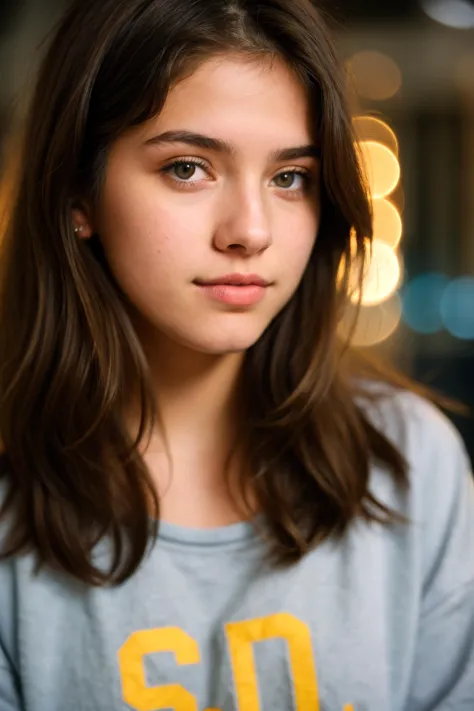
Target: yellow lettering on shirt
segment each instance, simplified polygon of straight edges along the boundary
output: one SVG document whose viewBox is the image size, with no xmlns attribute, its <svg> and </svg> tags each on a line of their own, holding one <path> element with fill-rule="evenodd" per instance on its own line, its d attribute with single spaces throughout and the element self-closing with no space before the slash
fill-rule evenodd
<svg viewBox="0 0 474 711">
<path fill-rule="evenodd" d="M 283 638 L 288 646 L 290 665 L 293 677 L 296 711 L 320 711 L 318 687 L 313 656 L 310 631 L 307 625 L 289 613 L 279 613 L 270 616 L 239 622 L 229 623 L 225 626 L 232 663 L 239 711 L 260 711 L 258 689 L 253 647 L 253 643 L 276 638 Z"/>
<path fill-rule="evenodd" d="M 225 624 L 225 628 L 233 672 L 238 711 L 261 711 L 254 655 L 254 643 L 279 638 L 286 641 L 294 688 L 295 711 L 320 711 L 318 686 L 309 627 L 293 615 L 286 613 L 278 613 L 269 616 Z M 199 648 L 195 640 L 178 627 L 167 627 L 134 632 L 118 651 L 118 657 L 124 701 L 135 711 L 158 711 L 163 708 L 175 711 L 199 711 L 197 699 L 179 683 L 151 687 L 146 685 L 144 659 L 146 655 L 166 652 L 174 654 L 178 666 L 196 664 L 200 662 Z M 345 704 L 343 711 L 355 711 L 353 704 Z M 220 711 L 213 708 L 206 711 Z"/>
<path fill-rule="evenodd" d="M 173 652 L 178 665 L 198 664 L 200 660 L 198 645 L 193 639 L 182 630 L 177 627 L 164 628 L 138 631 L 132 634 L 118 652 L 119 663 L 122 683 L 123 699 L 136 711 L 155 711 L 172 708 L 176 711 L 198 711 L 198 705 L 194 696 L 179 684 L 174 684 L 152 687 L 146 685 L 144 666 L 144 656 L 151 653 L 168 652 Z"/>
</svg>

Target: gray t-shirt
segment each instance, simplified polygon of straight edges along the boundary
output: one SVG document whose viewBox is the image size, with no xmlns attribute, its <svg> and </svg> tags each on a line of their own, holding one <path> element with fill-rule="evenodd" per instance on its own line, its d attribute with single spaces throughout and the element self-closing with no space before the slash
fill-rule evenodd
<svg viewBox="0 0 474 711">
<path fill-rule="evenodd" d="M 45 568 L 35 577 L 33 557 L 23 556 L 0 564 L 0 711 L 265 711 L 474 711 L 474 488 L 466 456 L 457 434 L 442 415 L 414 395 L 404 394 L 383 405 L 373 418 L 403 451 L 410 465 L 411 490 L 400 495 L 386 472 L 374 465 L 370 485 L 376 496 L 409 516 L 411 523 L 390 528 L 357 521 L 342 541 L 324 543 L 291 568 L 274 570 L 265 560 L 265 545 L 251 524 L 243 523 L 216 530 L 194 530 L 163 524 L 158 542 L 135 575 L 120 587 L 93 589 Z M 95 550 L 96 561 L 106 563 L 109 552 L 105 540 Z"/>
</svg>

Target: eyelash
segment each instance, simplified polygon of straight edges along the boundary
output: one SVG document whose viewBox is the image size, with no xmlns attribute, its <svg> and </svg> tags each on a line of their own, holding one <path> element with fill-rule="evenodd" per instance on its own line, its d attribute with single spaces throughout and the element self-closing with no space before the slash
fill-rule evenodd
<svg viewBox="0 0 474 711">
<path fill-rule="evenodd" d="M 175 160 L 161 168 L 160 172 L 169 175 L 179 189 L 188 189 L 201 181 L 181 180 L 171 177 L 171 173 L 176 167 L 180 165 L 192 164 L 202 168 L 209 173 L 209 167 L 207 163 L 200 159 L 194 157 L 192 158 L 181 158 Z M 303 179 L 305 187 L 301 190 L 295 190 L 280 188 L 285 193 L 298 195 L 302 192 L 308 192 L 314 181 L 313 177 L 309 171 L 301 168 L 294 168 L 280 171 L 276 176 L 290 173 L 300 175 Z"/>
</svg>

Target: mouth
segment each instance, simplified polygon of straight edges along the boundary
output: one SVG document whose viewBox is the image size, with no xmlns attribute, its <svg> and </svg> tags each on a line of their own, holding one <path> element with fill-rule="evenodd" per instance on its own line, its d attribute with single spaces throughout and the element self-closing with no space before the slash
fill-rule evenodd
<svg viewBox="0 0 474 711">
<path fill-rule="evenodd" d="M 251 286 L 266 287 L 270 285 L 270 282 L 269 282 L 258 275 L 252 274 L 242 274 L 237 273 L 220 276 L 214 279 L 205 280 L 198 279 L 194 280 L 194 283 L 199 286 L 217 286 L 221 285 L 236 286 Z"/>
<path fill-rule="evenodd" d="M 254 306 L 264 299 L 267 289 L 272 284 L 258 275 L 252 274 L 247 275 L 243 274 L 229 274 L 213 279 L 205 280 L 197 279 L 193 282 L 205 295 L 213 300 L 232 307 L 245 308 Z"/>
</svg>

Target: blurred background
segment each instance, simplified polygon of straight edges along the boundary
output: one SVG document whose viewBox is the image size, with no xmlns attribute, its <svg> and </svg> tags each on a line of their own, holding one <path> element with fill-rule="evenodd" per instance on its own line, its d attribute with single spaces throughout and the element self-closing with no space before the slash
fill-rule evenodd
<svg viewBox="0 0 474 711">
<path fill-rule="evenodd" d="M 462 401 L 474 410 L 474 0 L 336 0 L 330 3 L 326 0 L 357 106 L 355 121 L 360 151 L 365 164 L 372 197 L 375 222 L 375 238 L 371 266 L 365 276 L 364 300 L 360 320 L 354 335 L 357 345 L 387 355 L 405 372 L 442 393 Z M 9 134 L 32 84 L 43 42 L 69 0 L 0 0 L 0 141 Z M 474 460 L 474 425 L 472 418 L 453 417 Z M 0 181 L 3 163 L 0 159 Z"/>
</svg>

